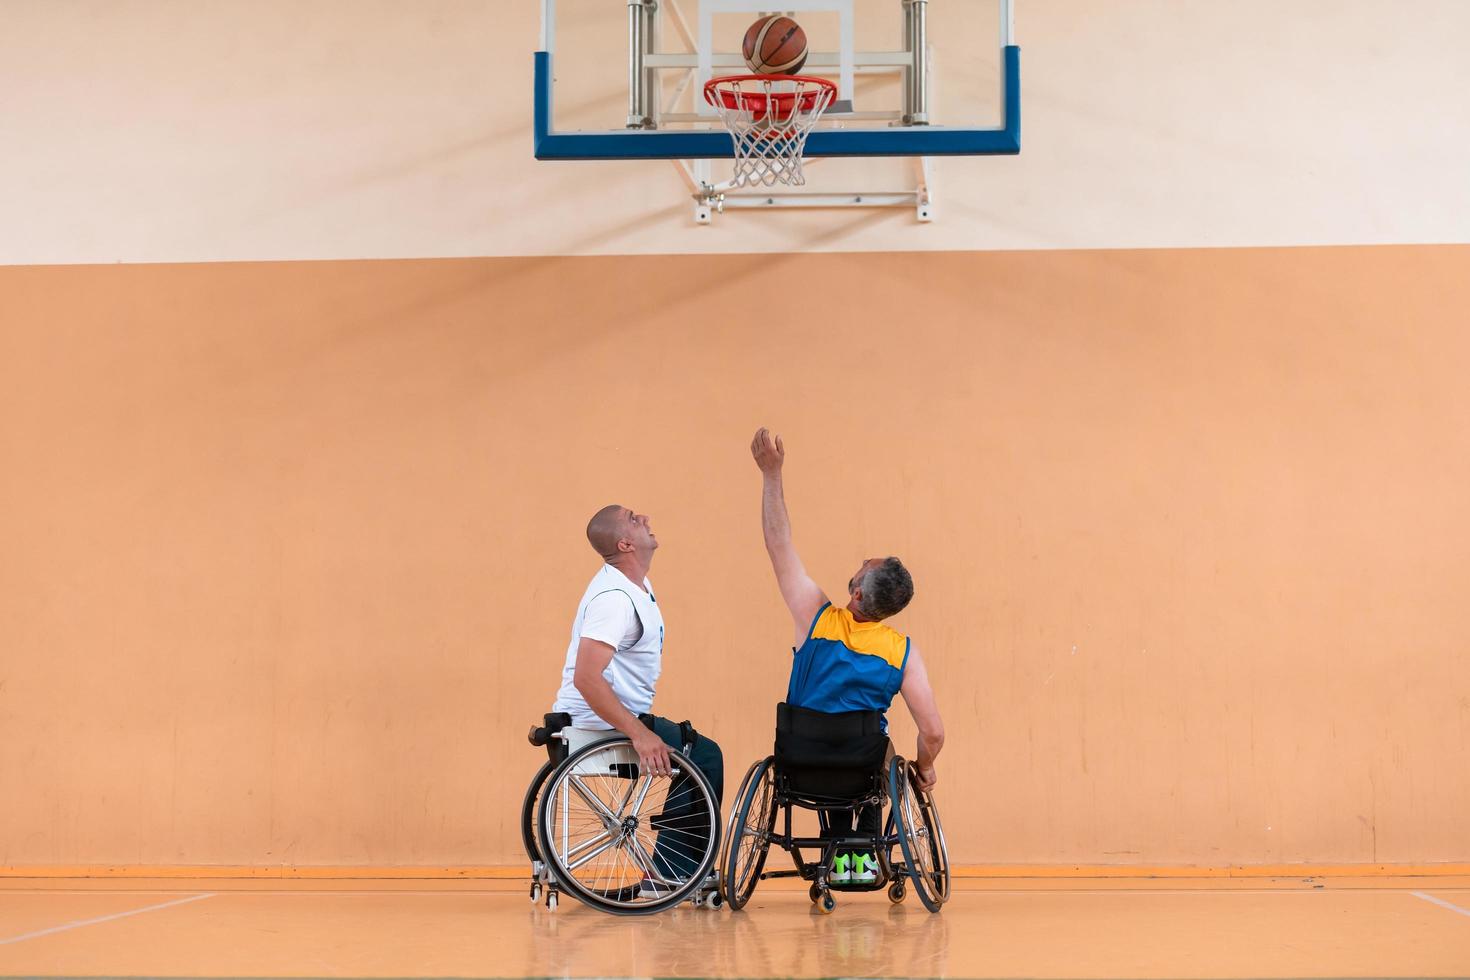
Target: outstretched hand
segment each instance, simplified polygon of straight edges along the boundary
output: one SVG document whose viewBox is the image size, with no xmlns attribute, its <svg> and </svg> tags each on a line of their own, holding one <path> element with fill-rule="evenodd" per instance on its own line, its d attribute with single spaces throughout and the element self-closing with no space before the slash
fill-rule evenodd
<svg viewBox="0 0 1470 980">
<path fill-rule="evenodd" d="M 751 446 L 752 455 L 757 465 L 764 474 L 779 473 L 784 463 L 784 445 L 779 435 L 773 436 L 767 428 L 761 427 L 755 434 Z"/>
</svg>

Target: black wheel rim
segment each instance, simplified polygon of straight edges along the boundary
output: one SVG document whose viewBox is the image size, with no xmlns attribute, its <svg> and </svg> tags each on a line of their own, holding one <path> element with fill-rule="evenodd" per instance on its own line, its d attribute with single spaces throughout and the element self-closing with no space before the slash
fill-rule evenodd
<svg viewBox="0 0 1470 980">
<path fill-rule="evenodd" d="M 776 815 L 776 806 L 772 760 L 768 758 L 754 764 L 747 775 L 732 818 L 723 875 L 726 898 L 733 910 L 739 910 L 746 904 L 758 884 L 769 851 L 769 836 L 773 828 Z"/>
<path fill-rule="evenodd" d="M 541 767 L 533 778 L 524 797 L 521 818 L 521 829 L 524 849 L 529 860 L 534 863 L 541 861 L 541 854 L 535 834 L 535 822 L 538 802 L 545 783 L 554 768 L 553 763 L 548 760 Z"/>
</svg>

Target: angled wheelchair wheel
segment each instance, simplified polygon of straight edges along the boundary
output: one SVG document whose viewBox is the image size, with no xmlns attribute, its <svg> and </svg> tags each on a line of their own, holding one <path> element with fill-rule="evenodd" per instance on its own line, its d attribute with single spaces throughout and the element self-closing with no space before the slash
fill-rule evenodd
<svg viewBox="0 0 1470 980">
<path fill-rule="evenodd" d="M 733 910 L 739 910 L 747 903 L 758 883 L 767 857 L 771 833 L 777 816 L 773 758 L 769 757 L 755 762 L 748 772 L 732 809 L 722 870 L 722 884 L 726 900 Z"/>
<path fill-rule="evenodd" d="M 538 840 L 547 869 L 562 888 L 594 908 L 617 914 L 648 914 L 668 909 L 691 897 L 705 883 L 718 854 L 719 834 L 718 808 L 710 782 L 687 757 L 671 748 L 672 775 L 655 776 L 641 772 L 636 752 L 625 737 L 585 745 L 554 770 L 541 795 L 537 816 Z"/>
<path fill-rule="evenodd" d="M 548 778 L 555 767 L 549 759 L 542 766 L 534 776 L 526 792 L 523 802 L 521 817 L 521 827 L 523 846 L 529 860 L 534 864 L 541 861 L 540 849 L 536 839 L 535 822 L 539 798 Z"/>
<path fill-rule="evenodd" d="M 890 761 L 889 782 L 893 811 L 908 875 L 921 902 L 931 912 L 938 912 L 950 895 L 950 877 L 947 850 L 937 808 L 930 794 L 918 790 L 913 781 L 910 764 L 899 756 Z"/>
<path fill-rule="evenodd" d="M 727 864 L 730 842 L 733 836 L 736 819 L 740 811 L 739 804 L 744 797 L 751 778 L 759 763 L 752 764 L 743 777 L 738 789 L 731 797 L 732 803 L 729 816 L 722 836 L 721 847 L 717 860 L 717 867 L 723 871 Z"/>
</svg>

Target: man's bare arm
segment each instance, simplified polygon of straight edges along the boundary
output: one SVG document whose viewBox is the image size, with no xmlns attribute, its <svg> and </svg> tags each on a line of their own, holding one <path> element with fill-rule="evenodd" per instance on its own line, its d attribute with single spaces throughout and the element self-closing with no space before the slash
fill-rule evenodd
<svg viewBox="0 0 1470 980">
<path fill-rule="evenodd" d="M 924 661 L 917 646 L 911 642 L 901 690 L 905 703 L 918 729 L 916 762 L 919 789 L 930 790 L 937 782 L 935 759 L 941 750 L 944 742 L 944 730 Z"/>
<path fill-rule="evenodd" d="M 794 546 L 789 517 L 785 503 L 782 476 L 784 461 L 784 445 L 779 436 L 773 437 L 765 427 L 757 430 L 751 446 L 752 455 L 763 475 L 762 506 L 762 524 L 764 540 L 782 596 L 793 618 L 798 646 L 802 643 L 816 613 L 827 601 L 825 594 L 807 573 Z"/>
<path fill-rule="evenodd" d="M 654 775 L 668 774 L 671 768 L 667 745 L 623 705 L 603 675 L 614 655 L 614 648 L 608 644 L 582 636 L 579 643 L 573 682 L 593 712 L 631 740 L 644 772 Z"/>
</svg>

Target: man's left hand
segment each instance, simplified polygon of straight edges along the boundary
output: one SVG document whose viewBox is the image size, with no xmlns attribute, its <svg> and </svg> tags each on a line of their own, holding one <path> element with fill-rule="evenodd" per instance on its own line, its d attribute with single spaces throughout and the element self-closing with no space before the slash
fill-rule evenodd
<svg viewBox="0 0 1470 980">
<path fill-rule="evenodd" d="M 779 434 L 773 437 L 767 428 L 763 427 L 756 432 L 752 442 L 751 451 L 756 463 L 764 474 L 780 473 L 784 462 L 784 446 Z"/>
</svg>

